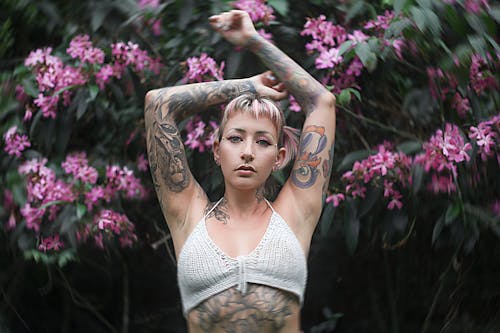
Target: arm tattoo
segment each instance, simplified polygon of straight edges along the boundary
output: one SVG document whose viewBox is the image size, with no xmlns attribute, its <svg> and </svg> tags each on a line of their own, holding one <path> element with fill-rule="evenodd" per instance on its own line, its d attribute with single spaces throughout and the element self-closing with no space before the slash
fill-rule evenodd
<svg viewBox="0 0 500 333">
<path fill-rule="evenodd" d="M 210 298 L 202 303 L 190 313 L 189 319 L 195 322 L 200 327 L 203 332 L 216 332 L 220 331 L 233 333 L 260 332 L 278 332 L 285 327 L 287 319 L 293 315 L 293 306 L 297 304 L 298 300 L 295 296 L 287 292 L 261 285 L 250 284 L 247 294 L 242 294 L 235 288 L 228 289 Z"/>
<path fill-rule="evenodd" d="M 268 68 L 272 70 L 280 79 L 284 83 L 288 90 L 292 93 L 307 115 L 314 111 L 317 103 L 317 99 L 320 94 L 325 88 L 301 67 L 275 46 L 270 43 L 263 41 L 262 37 L 258 36 L 252 36 L 246 45 L 255 52 Z"/>
<path fill-rule="evenodd" d="M 158 195 L 161 196 L 161 184 L 166 184 L 168 190 L 172 192 L 180 192 L 188 187 L 192 178 L 181 137 L 175 123 L 176 120 L 181 120 L 212 105 L 225 102 L 245 92 L 256 92 L 253 83 L 249 80 L 228 80 L 222 81 L 201 83 L 161 89 L 154 95 L 154 100 L 150 101 L 145 107 L 146 128 L 148 143 L 147 145 L 150 165 L 154 182 Z"/>
<path fill-rule="evenodd" d="M 325 133 L 325 128 L 321 126 L 316 126 L 312 125 L 305 128 L 301 136 L 298 156 L 291 174 L 292 181 L 298 188 L 307 189 L 314 185 L 320 173 L 319 171 L 319 167 L 322 161 L 320 155 L 326 147 L 328 139 Z"/>
<path fill-rule="evenodd" d="M 228 80 L 224 81 L 207 82 L 187 85 L 181 87 L 167 88 L 159 91 L 158 98 L 164 100 L 167 106 L 167 113 L 177 120 L 182 120 L 213 105 L 227 102 L 244 93 L 257 93 L 253 84 L 250 80 Z"/>
</svg>

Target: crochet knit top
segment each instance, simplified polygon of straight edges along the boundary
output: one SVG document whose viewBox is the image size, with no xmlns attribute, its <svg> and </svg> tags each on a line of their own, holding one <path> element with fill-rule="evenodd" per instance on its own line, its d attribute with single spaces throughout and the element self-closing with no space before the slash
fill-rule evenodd
<svg viewBox="0 0 500 333">
<path fill-rule="evenodd" d="M 178 280 L 183 308 L 185 318 L 192 309 L 205 300 L 225 290 L 235 286 L 241 293 L 246 294 L 248 283 L 260 284 L 284 290 L 297 295 L 302 305 L 307 277 L 307 266 L 306 257 L 302 247 L 295 235 L 283 218 L 274 209 L 266 199 L 267 203 L 272 210 L 272 214 L 266 231 L 260 242 L 252 252 L 246 255 L 233 258 L 225 254 L 210 238 L 206 228 L 206 217 L 220 203 L 222 198 L 200 221 L 189 236 L 181 250 L 178 260 Z"/>
</svg>

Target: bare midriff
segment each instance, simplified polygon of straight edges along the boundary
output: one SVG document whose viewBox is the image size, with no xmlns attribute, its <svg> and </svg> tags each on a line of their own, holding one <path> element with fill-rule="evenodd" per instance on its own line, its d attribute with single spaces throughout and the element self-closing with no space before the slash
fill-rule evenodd
<svg viewBox="0 0 500 333">
<path fill-rule="evenodd" d="M 244 295 L 234 287 L 223 291 L 201 303 L 187 314 L 189 333 L 229 333 L 296 333 L 300 331 L 300 307 L 298 297 L 286 291 L 262 285 L 249 284 L 247 291 Z"/>
</svg>

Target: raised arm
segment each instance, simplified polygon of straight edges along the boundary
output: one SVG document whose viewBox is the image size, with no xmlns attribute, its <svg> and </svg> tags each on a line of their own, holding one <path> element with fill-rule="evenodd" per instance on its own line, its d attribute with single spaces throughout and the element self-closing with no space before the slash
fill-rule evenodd
<svg viewBox="0 0 500 333">
<path fill-rule="evenodd" d="M 197 200 L 207 201 L 206 195 L 193 177 L 187 162 L 184 146 L 177 126 L 178 122 L 213 105 L 226 102 L 243 93 L 257 93 L 266 95 L 276 99 L 282 98 L 284 93 L 271 88 L 278 82 L 270 78 L 269 73 L 264 73 L 247 79 L 230 80 L 182 85 L 149 91 L 146 95 L 145 102 L 145 120 L 148 156 L 155 189 L 163 212 L 171 232 L 175 232 L 176 228 L 185 222 L 190 205 Z"/>
<path fill-rule="evenodd" d="M 229 41 L 236 45 L 244 46 L 257 55 L 260 59 L 280 80 L 289 92 L 293 94 L 306 116 L 299 145 L 299 153 L 295 161 L 290 177 L 282 190 L 278 199 L 283 196 L 290 205 L 296 208 L 296 213 L 301 215 L 305 221 L 309 221 L 315 226 L 321 212 L 322 204 L 322 196 L 328 184 L 331 170 L 335 131 L 335 96 L 316 80 L 299 65 L 274 45 L 263 38 L 257 33 L 248 14 L 242 11 L 233 11 L 210 17 L 211 24 L 216 29 Z"/>
</svg>

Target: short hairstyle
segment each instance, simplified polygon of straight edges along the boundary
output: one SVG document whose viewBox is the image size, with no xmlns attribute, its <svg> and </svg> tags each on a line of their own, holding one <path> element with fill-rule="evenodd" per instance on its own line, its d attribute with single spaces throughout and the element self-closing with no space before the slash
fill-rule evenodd
<svg viewBox="0 0 500 333">
<path fill-rule="evenodd" d="M 283 112 L 277 103 L 266 97 L 259 96 L 255 94 L 246 93 L 235 98 L 226 106 L 220 124 L 219 128 L 214 134 L 216 139 L 219 143 L 222 139 L 222 134 L 229 118 L 234 114 L 239 112 L 244 113 L 248 113 L 257 119 L 261 117 L 265 117 L 271 120 L 278 132 L 278 147 L 284 147 L 286 151 L 285 159 L 279 169 L 284 168 L 294 157 L 297 152 L 299 139 L 299 135 L 300 131 L 294 128 L 285 125 L 285 117 Z"/>
</svg>

